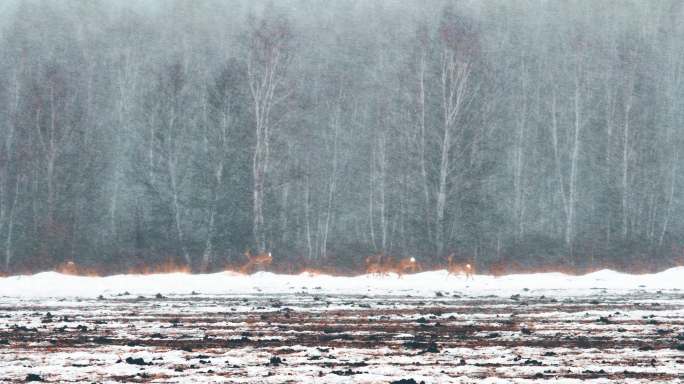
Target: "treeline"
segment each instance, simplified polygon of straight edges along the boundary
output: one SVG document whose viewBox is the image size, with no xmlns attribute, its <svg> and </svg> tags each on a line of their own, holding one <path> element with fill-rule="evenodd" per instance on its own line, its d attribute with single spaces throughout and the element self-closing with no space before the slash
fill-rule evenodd
<svg viewBox="0 0 684 384">
<path fill-rule="evenodd" d="M 574 270 L 608 267 L 631 270 L 652 270 L 684 262 L 684 161 L 684 12 L 681 1 L 405 1 L 181 1 L 121 2 L 72 0 L 60 2 L 26 0 L 3 3 L 0 18 L 0 244 L 4 272 L 50 269 L 65 262 L 117 271 L 172 261 L 202 272 L 242 263 L 244 251 L 271 251 L 280 266 L 325 266 L 343 269 L 360 268 L 366 255 L 382 253 L 396 257 L 415 256 L 427 265 L 443 263 L 448 253 L 486 269 L 552 268 Z"/>
</svg>

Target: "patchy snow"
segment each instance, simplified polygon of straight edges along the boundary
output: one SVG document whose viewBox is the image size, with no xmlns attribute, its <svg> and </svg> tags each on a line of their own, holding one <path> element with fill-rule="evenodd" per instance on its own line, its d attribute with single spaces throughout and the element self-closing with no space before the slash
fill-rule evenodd
<svg viewBox="0 0 684 384">
<path fill-rule="evenodd" d="M 684 337 L 684 268 L 676 268 L 656 274 L 633 276 L 605 270 L 579 277 L 553 273 L 501 276 L 478 276 L 470 281 L 438 271 L 412 275 L 340 277 L 304 274 L 293 276 L 259 273 L 249 276 L 229 272 L 205 275 L 172 274 L 162 275 L 125 275 L 106 277 L 80 277 L 51 273 L 0 278 L 0 381 L 23 382 L 31 373 L 51 382 L 152 382 L 175 383 L 195 382 L 276 383 L 381 383 L 410 378 L 427 383 L 532 383 L 542 380 L 566 383 L 641 383 L 682 381 Z M 142 359 L 143 365 L 129 363 L 126 359 Z M 283 360 L 277 364 L 270 362 L 275 356 Z"/>
<path fill-rule="evenodd" d="M 603 270 L 581 276 L 574 276 L 558 273 L 521 274 L 498 277 L 479 275 L 472 280 L 457 276 L 447 276 L 446 271 L 432 271 L 399 277 L 395 275 L 384 276 L 368 275 L 353 277 L 342 277 L 304 273 L 300 275 L 279 275 L 266 272 L 259 272 L 250 276 L 229 272 L 200 275 L 177 273 L 149 275 L 118 275 L 106 277 L 88 277 L 65 275 L 55 272 L 0 278 L 0 296 L 13 297 L 92 297 L 114 295 L 126 292 L 136 295 L 184 295 L 194 291 L 203 294 L 276 294 L 297 291 L 317 292 L 323 294 L 402 295 L 431 296 L 438 292 L 467 292 L 471 294 L 505 295 L 525 289 L 530 293 L 556 292 L 556 296 L 596 295 L 597 290 L 626 291 L 638 289 L 653 290 L 684 288 L 684 267 L 677 267 L 656 274 L 630 275 L 607 270 Z"/>
</svg>

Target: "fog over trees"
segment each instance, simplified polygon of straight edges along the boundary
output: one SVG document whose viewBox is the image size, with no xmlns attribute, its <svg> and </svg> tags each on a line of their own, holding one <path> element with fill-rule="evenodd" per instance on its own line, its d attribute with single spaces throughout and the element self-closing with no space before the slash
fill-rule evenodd
<svg viewBox="0 0 684 384">
<path fill-rule="evenodd" d="M 444 263 L 448 253 L 473 262 L 481 269 L 557 268 L 582 270 L 603 267 L 643 270 L 684 263 L 684 7 L 681 1 L 546 1 L 542 0 L 492 1 L 291 0 L 285 1 L 21 1 L 0 3 L 0 250 L 4 272 L 48 269 L 66 261 L 114 271 L 172 260 L 204 272 L 243 262 L 243 251 L 270 251 L 279 267 L 335 266 L 343 270 L 358 268 L 366 255 L 414 256 L 428 266 Z"/>
</svg>

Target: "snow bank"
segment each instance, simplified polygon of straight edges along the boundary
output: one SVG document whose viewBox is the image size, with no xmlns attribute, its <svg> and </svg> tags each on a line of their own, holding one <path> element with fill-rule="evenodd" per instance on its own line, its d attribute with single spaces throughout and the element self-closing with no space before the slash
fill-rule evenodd
<svg viewBox="0 0 684 384">
<path fill-rule="evenodd" d="M 120 275 L 104 277 L 86 277 L 66 275 L 55 272 L 48 272 L 27 276 L 16 276 L 0 278 L 0 296 L 19 297 L 96 297 L 100 295 L 109 296 L 127 292 L 134 295 L 153 295 L 159 293 L 166 295 L 182 295 L 194 292 L 201 294 L 295 294 L 301 292 L 321 294 L 398 295 L 434 296 L 436 291 L 476 295 L 495 295 L 508 296 L 525 289 L 527 294 L 553 294 L 557 296 L 572 296 L 594 294 L 598 288 L 613 291 L 677 289 L 684 288 L 684 267 L 677 267 L 656 274 L 632 275 L 604 270 L 581 276 L 574 276 L 557 273 L 522 274 L 499 277 L 479 275 L 472 281 L 460 276 L 447 276 L 446 271 L 432 271 L 399 277 L 395 275 L 385 276 L 368 275 L 353 277 L 342 277 L 304 273 L 300 275 L 283 275 L 261 272 L 249 276 L 228 272 L 200 275 L 194 275 L 178 273 L 149 275 Z"/>
</svg>

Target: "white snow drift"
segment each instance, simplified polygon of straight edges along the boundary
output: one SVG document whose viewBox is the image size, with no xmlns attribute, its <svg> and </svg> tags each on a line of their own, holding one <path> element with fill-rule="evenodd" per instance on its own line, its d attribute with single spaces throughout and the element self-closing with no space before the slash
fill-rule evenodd
<svg viewBox="0 0 684 384">
<path fill-rule="evenodd" d="M 411 295 L 433 295 L 438 291 L 489 295 L 508 295 L 512 292 L 527 288 L 530 292 L 553 291 L 554 295 L 570 296 L 589 295 L 601 288 L 613 291 L 679 289 L 684 288 L 684 267 L 677 267 L 656 274 L 633 275 L 604 270 L 581 276 L 574 276 L 558 273 L 521 274 L 498 277 L 478 275 L 472 281 L 460 276 L 447 276 L 446 271 L 432 271 L 399 277 L 395 275 L 384 276 L 368 275 L 353 277 L 342 277 L 304 273 L 299 275 L 284 275 L 262 272 L 247 276 L 229 272 L 199 275 L 178 273 L 147 275 L 119 275 L 104 277 L 86 277 L 66 275 L 54 272 L 48 272 L 25 276 L 0 277 L 0 296 L 11 297 L 91 297 L 115 295 L 125 292 L 137 295 L 148 295 L 160 293 L 166 295 L 197 293 L 202 294 L 279 294 L 313 290 L 321 294 Z"/>
</svg>

